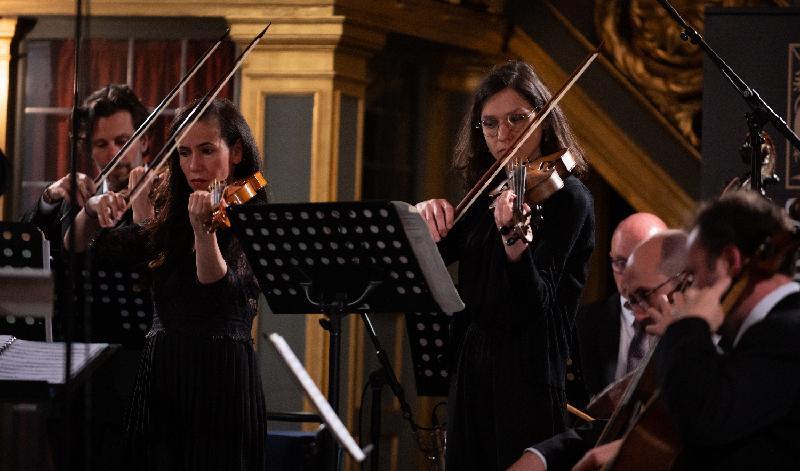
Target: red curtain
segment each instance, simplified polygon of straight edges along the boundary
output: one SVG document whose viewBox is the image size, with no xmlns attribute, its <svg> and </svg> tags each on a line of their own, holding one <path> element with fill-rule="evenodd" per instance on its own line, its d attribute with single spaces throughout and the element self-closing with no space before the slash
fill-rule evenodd
<svg viewBox="0 0 800 471">
<path fill-rule="evenodd" d="M 181 40 L 135 40 L 133 44 L 132 87 L 147 109 L 152 110 L 176 84 L 180 78 Z M 116 40 L 92 39 L 87 41 L 83 51 L 86 55 L 88 90 L 82 90 L 81 100 L 93 91 L 112 83 L 126 83 L 128 66 L 129 40 Z M 73 99 L 74 43 L 71 39 L 52 42 L 53 79 L 52 106 L 71 108 Z M 215 52 L 187 85 L 186 92 L 187 101 L 203 95 L 235 62 L 235 45 L 231 42 L 226 42 Z M 58 161 L 54 168 L 56 175 L 46 175 L 47 179 L 54 180 L 66 174 L 69 167 L 69 119 L 65 116 L 60 119 L 48 120 L 48 135 L 53 137 L 52 156 Z M 151 141 L 150 156 L 154 155 L 163 145 L 168 124 L 173 119 L 171 114 L 159 118 L 150 130 Z M 206 40 L 188 40 L 186 68 L 190 68 L 213 42 Z M 79 158 L 79 170 L 93 174 L 93 166 L 87 155 Z M 231 99 L 233 87 L 230 82 L 219 95 Z M 179 104 L 177 97 L 167 108 L 177 108 Z"/>
</svg>

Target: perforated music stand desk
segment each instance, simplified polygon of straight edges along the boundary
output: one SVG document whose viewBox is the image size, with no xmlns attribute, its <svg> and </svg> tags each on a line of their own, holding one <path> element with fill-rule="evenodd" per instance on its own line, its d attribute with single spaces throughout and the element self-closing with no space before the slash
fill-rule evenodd
<svg viewBox="0 0 800 471">
<path fill-rule="evenodd" d="M 334 411 L 338 412 L 339 361 L 341 318 L 349 312 L 460 311 L 464 306 L 455 288 L 424 221 L 413 206 L 400 202 L 354 202 L 252 205 L 232 206 L 229 210 L 232 226 L 240 241 L 272 312 L 291 314 L 325 313 L 328 317 L 325 327 L 330 333 L 329 354 L 329 384 L 328 399 Z"/>
<path fill-rule="evenodd" d="M 3 221 L 0 224 L 0 333 L 8 333 L 24 338 L 40 337 L 43 330 L 46 341 L 52 341 L 53 337 L 52 324 L 54 292 L 52 275 L 50 271 L 49 244 L 35 224 Z"/>
<path fill-rule="evenodd" d="M 439 311 L 423 312 L 418 311 L 405 313 L 406 324 L 418 396 L 447 396 L 450 382 L 448 367 L 450 360 L 450 333 L 449 326 L 453 318 L 453 314 Z"/>
<path fill-rule="evenodd" d="M 83 341 L 116 343 L 131 347 L 142 347 L 145 337 L 152 323 L 153 305 L 151 296 L 144 271 L 133 267 L 109 266 L 92 266 L 90 270 L 82 270 L 80 292 L 85 298 L 76 300 L 76 305 L 82 305 L 85 300 L 91 305 L 90 336 Z"/>
</svg>

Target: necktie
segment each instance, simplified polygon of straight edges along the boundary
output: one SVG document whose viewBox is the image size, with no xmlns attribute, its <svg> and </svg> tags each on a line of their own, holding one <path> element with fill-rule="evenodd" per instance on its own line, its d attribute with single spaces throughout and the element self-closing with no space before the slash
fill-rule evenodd
<svg viewBox="0 0 800 471">
<path fill-rule="evenodd" d="M 644 324 L 635 321 L 634 326 L 634 336 L 630 344 L 628 352 L 628 359 L 626 367 L 626 374 L 637 368 L 641 363 L 646 353 L 647 337 Z"/>
</svg>

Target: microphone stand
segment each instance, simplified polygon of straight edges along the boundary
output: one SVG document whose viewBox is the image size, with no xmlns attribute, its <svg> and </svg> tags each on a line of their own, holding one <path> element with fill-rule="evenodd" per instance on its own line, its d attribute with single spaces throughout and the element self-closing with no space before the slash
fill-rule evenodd
<svg viewBox="0 0 800 471">
<path fill-rule="evenodd" d="M 371 422 L 370 431 L 373 448 L 370 459 L 371 471 L 379 470 L 381 413 L 381 391 L 384 384 L 388 385 L 400 404 L 403 419 L 408 421 L 414 433 L 417 434 L 418 426 L 413 420 L 411 408 L 406 400 L 404 391 L 396 376 L 386 353 L 377 336 L 372 323 L 366 313 L 360 313 L 361 317 L 375 349 L 381 368 L 371 373 L 368 380 L 372 390 Z"/>
<path fill-rule="evenodd" d="M 705 41 L 700 34 L 687 23 L 667 0 L 657 0 L 682 29 L 680 36 L 682 40 L 688 41 L 700 47 L 720 70 L 722 74 L 740 94 L 749 107 L 751 111 L 746 114 L 747 125 L 750 133 L 751 171 L 751 189 L 764 194 L 763 184 L 761 176 L 761 166 L 764 158 L 761 152 L 762 137 L 761 132 L 766 123 L 771 123 L 789 142 L 791 146 L 800 151 L 800 139 L 787 124 L 761 97 L 757 91 L 746 83 Z"/>
<path fill-rule="evenodd" d="M 65 398 L 64 407 L 64 418 L 62 426 L 62 449 L 60 458 L 65 469 L 71 469 L 74 463 L 73 450 L 74 433 L 71 429 L 73 410 L 72 405 L 76 386 L 71 375 L 72 367 L 72 354 L 77 306 L 73 296 L 79 268 L 78 263 L 78 256 L 75 252 L 74 229 L 72 222 L 76 213 L 69 209 L 68 231 L 70 234 L 68 248 L 69 252 L 67 288 L 65 292 L 70 293 L 65 301 L 65 329 L 64 336 L 65 346 L 64 379 Z M 70 134 L 70 153 L 69 157 L 70 177 L 70 204 L 74 205 L 77 201 L 78 145 L 85 109 L 80 106 L 81 82 L 81 68 L 83 32 L 84 21 L 82 0 L 76 0 L 74 39 L 75 43 L 74 60 L 73 91 L 73 101 Z"/>
</svg>

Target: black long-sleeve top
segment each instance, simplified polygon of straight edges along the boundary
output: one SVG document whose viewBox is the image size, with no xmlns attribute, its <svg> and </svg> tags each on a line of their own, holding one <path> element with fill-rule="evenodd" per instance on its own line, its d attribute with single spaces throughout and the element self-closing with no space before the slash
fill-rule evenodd
<svg viewBox="0 0 800 471">
<path fill-rule="evenodd" d="M 446 265 L 459 261 L 458 276 L 459 291 L 466 305 L 463 315 L 483 329 L 513 334 L 522 331 L 529 333 L 530 348 L 535 350 L 538 361 L 530 365 L 541 382 L 562 388 L 564 379 L 563 363 L 567 355 L 568 335 L 588 273 L 588 261 L 594 246 L 594 226 L 593 203 L 590 191 L 576 178 L 570 175 L 565 181 L 565 187 L 543 203 L 543 226 L 518 262 L 509 262 L 491 210 L 486 209 L 489 205 L 488 197 L 480 197 L 465 216 L 438 245 Z"/>
</svg>

